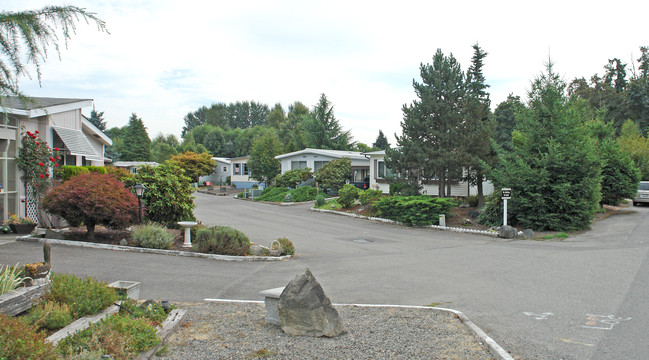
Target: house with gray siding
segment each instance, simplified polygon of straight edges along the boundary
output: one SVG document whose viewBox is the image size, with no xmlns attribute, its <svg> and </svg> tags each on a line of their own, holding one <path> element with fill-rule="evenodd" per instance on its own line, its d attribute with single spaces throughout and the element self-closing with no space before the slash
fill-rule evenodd
<svg viewBox="0 0 649 360">
<path fill-rule="evenodd" d="M 351 181 L 359 182 L 363 181 L 369 174 L 370 168 L 370 163 L 369 159 L 359 152 L 307 148 L 302 150 L 276 156 L 275 158 L 281 161 L 281 173 L 291 170 L 303 168 L 308 168 L 315 173 L 323 166 L 330 161 L 343 158 L 350 158 L 353 176 Z"/>
</svg>

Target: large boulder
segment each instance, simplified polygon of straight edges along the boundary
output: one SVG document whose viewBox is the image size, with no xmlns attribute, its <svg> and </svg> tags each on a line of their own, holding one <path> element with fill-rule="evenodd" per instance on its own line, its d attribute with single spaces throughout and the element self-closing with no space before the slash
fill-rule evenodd
<svg viewBox="0 0 649 360">
<path fill-rule="evenodd" d="M 325 295 L 321 286 L 314 277 L 308 268 L 304 273 L 297 276 L 287 285 L 281 294 L 279 300 L 278 307 L 282 330 L 286 333 L 292 335 L 320 337 L 335 337 L 345 332 L 343 324 L 337 311 L 332 305 L 330 299 Z"/>
<path fill-rule="evenodd" d="M 518 232 L 515 228 L 508 225 L 504 225 L 506 226 L 501 226 L 499 229 L 499 236 L 500 238 L 509 239 L 516 238 L 518 234 Z"/>
</svg>

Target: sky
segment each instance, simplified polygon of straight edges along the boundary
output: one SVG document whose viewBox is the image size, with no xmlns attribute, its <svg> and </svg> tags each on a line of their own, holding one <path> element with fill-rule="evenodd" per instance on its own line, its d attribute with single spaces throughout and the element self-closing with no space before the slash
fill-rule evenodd
<svg viewBox="0 0 649 360">
<path fill-rule="evenodd" d="M 649 12 L 649 2 L 643 1 L 470 1 L 271 1 L 71 0 L 66 2 L 30 0 L 3 0 L 0 11 L 35 10 L 47 5 L 74 5 L 95 13 L 105 21 L 110 34 L 97 31 L 96 25 L 81 22 L 71 40 L 61 46 L 60 58 L 52 48 L 43 67 L 40 85 L 32 70 L 32 78 L 22 78 L 19 84 L 24 92 L 31 96 L 93 99 L 96 110 L 103 113 L 108 128 L 125 126 L 132 112 L 142 118 L 151 139 L 160 133 L 180 136 L 186 114 L 217 102 L 256 101 L 272 107 L 278 102 L 286 109 L 297 100 L 312 108 L 323 92 L 331 102 L 336 116 L 344 130 L 350 130 L 355 140 L 371 145 L 381 129 L 391 144 L 395 144 L 395 134 L 401 134 L 402 106 L 416 100 L 412 80 L 420 81 L 419 66 L 430 62 L 437 49 L 454 56 L 465 70 L 469 67 L 475 43 L 489 54 L 484 61 L 484 72 L 494 108 L 511 93 L 525 99 L 531 81 L 542 72 L 549 58 L 566 81 L 602 73 L 608 59 L 617 58 L 631 65 L 640 55 L 639 46 L 649 46 L 649 33 L 641 15 Z"/>
</svg>

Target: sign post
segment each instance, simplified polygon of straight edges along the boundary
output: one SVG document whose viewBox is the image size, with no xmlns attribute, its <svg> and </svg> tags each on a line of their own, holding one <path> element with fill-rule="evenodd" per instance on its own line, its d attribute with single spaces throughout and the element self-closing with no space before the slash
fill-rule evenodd
<svg viewBox="0 0 649 360">
<path fill-rule="evenodd" d="M 512 198 L 511 197 L 511 188 L 502 188 L 501 192 L 501 196 L 503 200 L 503 206 L 504 204 L 503 211 L 503 226 L 507 226 L 507 200 Z"/>
</svg>

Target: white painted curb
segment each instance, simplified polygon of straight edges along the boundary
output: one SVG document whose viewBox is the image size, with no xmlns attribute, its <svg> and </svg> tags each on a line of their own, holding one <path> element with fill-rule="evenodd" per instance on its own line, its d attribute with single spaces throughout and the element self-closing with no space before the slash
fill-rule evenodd
<svg viewBox="0 0 649 360">
<path fill-rule="evenodd" d="M 373 221 L 393 224 L 398 225 L 403 225 L 403 223 L 392 220 L 382 218 L 372 217 L 351 213 L 343 212 L 332 210 L 311 208 L 311 211 L 318 212 L 328 213 L 345 216 L 362 219 Z M 467 233 L 481 235 L 493 237 L 498 237 L 498 233 L 496 232 L 481 230 L 470 229 L 432 225 L 428 226 L 422 226 L 425 228 L 430 228 L 438 230 L 450 231 L 454 232 L 463 233 Z"/>
<path fill-rule="evenodd" d="M 503 360 L 515 360 L 512 356 L 476 325 L 464 314 L 457 310 L 445 308 L 421 306 L 398 305 L 376 304 L 331 304 L 335 306 L 345 306 L 385 308 L 427 309 L 433 311 L 449 312 L 457 316 L 460 321 L 467 326 L 476 338 L 477 339 L 485 344 L 490 352 L 496 359 Z M 249 303 L 264 304 L 264 301 L 242 300 L 218 299 L 207 298 L 203 301 L 210 302 L 243 303 Z"/>
</svg>

